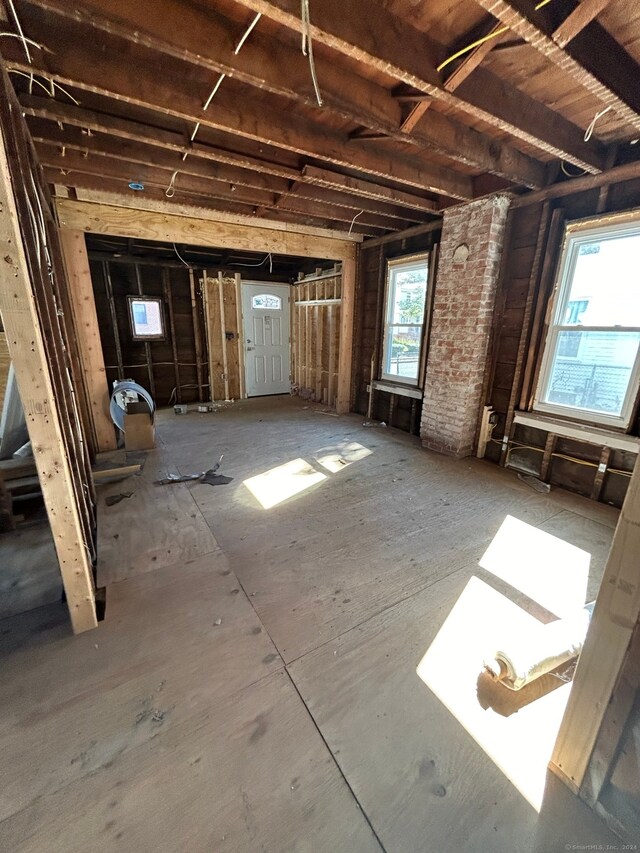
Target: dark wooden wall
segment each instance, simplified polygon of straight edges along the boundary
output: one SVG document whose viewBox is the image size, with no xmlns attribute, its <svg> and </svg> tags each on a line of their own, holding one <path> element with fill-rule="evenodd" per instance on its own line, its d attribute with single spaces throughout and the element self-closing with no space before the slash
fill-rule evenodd
<svg viewBox="0 0 640 853">
<path fill-rule="evenodd" d="M 190 270 L 183 266 L 159 262 L 96 258 L 90 251 L 90 265 L 108 384 L 118 379 L 131 378 L 150 392 L 157 406 L 164 406 L 176 402 L 186 403 L 209 400 L 209 374 L 201 280 L 205 277 L 203 270 Z M 163 298 L 166 340 L 143 342 L 132 338 L 127 295 L 140 295 Z"/>
<path fill-rule="evenodd" d="M 352 398 L 354 411 L 363 414 L 367 413 L 369 398 L 367 387 L 371 378 L 371 357 L 376 353 L 376 364 L 374 379 L 379 377 L 379 357 L 382 345 L 382 329 L 384 321 L 384 299 L 386 284 L 386 261 L 430 250 L 439 241 L 440 229 L 431 232 L 382 243 L 376 242 L 369 247 L 364 243 L 360 252 L 355 312 L 354 359 Z M 419 434 L 422 403 L 418 400 L 377 390 L 374 395 L 372 417 L 399 429 L 415 434 Z"/>
<path fill-rule="evenodd" d="M 617 506 L 622 505 L 636 454 L 615 450 L 608 457 L 607 472 L 602 480 L 595 478 L 598 466 L 603 457 L 603 447 L 571 439 L 555 438 L 544 430 L 510 424 L 513 410 L 529 408 L 534 389 L 545 336 L 544 320 L 553 287 L 566 222 L 604 214 L 632 209 L 640 204 L 640 180 L 632 180 L 526 206 L 515 207 L 510 211 L 497 298 L 494 331 L 486 380 L 486 401 L 498 413 L 498 421 L 486 452 L 487 459 L 503 464 L 507 463 L 544 479 L 551 483 Z M 507 454 L 502 450 L 504 432 L 510 433 L 512 441 Z M 637 417 L 630 433 L 638 436 L 640 424 Z"/>
</svg>

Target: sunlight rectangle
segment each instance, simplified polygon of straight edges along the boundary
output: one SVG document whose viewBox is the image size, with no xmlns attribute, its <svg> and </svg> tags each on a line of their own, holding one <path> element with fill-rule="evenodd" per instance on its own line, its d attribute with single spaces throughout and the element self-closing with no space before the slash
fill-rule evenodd
<svg viewBox="0 0 640 853">
<path fill-rule="evenodd" d="M 327 479 L 326 475 L 318 471 L 303 459 L 298 458 L 254 477 L 245 480 L 244 484 L 259 502 L 264 509 L 269 509 Z"/>
<path fill-rule="evenodd" d="M 479 562 L 481 567 L 510 584 L 559 617 L 573 614 L 585 604 L 589 577 L 590 553 L 579 548 L 514 517 L 508 515 Z"/>
<path fill-rule="evenodd" d="M 483 671 L 483 660 L 494 648 L 539 626 L 537 620 L 480 579 L 472 576 L 417 668 L 417 674 L 489 757 L 536 810 L 541 810 L 548 764 L 569 694 L 571 686 L 549 674 L 516 693 L 492 682 Z"/>
<path fill-rule="evenodd" d="M 337 473 L 346 468 L 354 462 L 358 461 L 371 455 L 372 451 L 357 442 L 345 442 L 331 447 L 321 449 L 313 456 L 319 464 L 331 473 Z"/>
</svg>

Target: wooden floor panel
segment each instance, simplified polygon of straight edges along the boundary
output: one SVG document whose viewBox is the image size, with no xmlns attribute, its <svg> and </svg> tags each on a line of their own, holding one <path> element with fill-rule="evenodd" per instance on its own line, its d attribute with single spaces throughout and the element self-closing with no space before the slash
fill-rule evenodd
<svg viewBox="0 0 640 853">
<path fill-rule="evenodd" d="M 569 685 L 550 676 L 519 697 L 489 694 L 479 677 L 481 657 L 493 631 L 513 620 L 516 627 L 554 618 L 553 601 L 538 592 L 555 576 L 570 586 L 585 579 L 585 554 L 571 570 L 561 559 L 541 567 L 500 553 L 497 569 L 485 553 L 510 523 L 567 556 L 567 542 L 589 551 L 589 594 L 599 581 L 617 513 L 556 490 L 540 496 L 508 472 L 477 460 L 458 461 L 423 451 L 417 440 L 396 431 L 364 427 L 358 416 L 335 417 L 316 406 L 287 398 L 244 401 L 209 414 L 158 412 L 158 450 L 148 455 L 143 474 L 100 489 L 100 582 L 107 584 L 107 616 L 96 631 L 72 637 L 64 605 L 56 603 L 0 622 L 0 753 L 4 772 L 0 794 L 0 849 L 15 851 L 155 850 L 223 853 L 349 851 L 400 853 L 564 850 L 567 844 L 615 843 L 588 810 L 550 778 L 539 815 L 488 747 L 498 742 L 506 765 L 520 748 L 530 760 L 538 760 L 564 703 Z M 152 486 L 153 479 L 171 473 L 195 473 L 210 467 L 221 456 L 230 485 Z M 267 510 L 244 481 L 275 470 L 262 493 Z M 437 679 L 416 670 L 425 655 L 438 652 Z M 104 497 L 129 490 L 135 495 L 108 509 Z"/>
</svg>

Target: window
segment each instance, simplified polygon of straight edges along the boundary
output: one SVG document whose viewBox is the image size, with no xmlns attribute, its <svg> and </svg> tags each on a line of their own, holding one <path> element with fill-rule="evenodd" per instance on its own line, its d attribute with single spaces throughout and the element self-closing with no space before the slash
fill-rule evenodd
<svg viewBox="0 0 640 853">
<path fill-rule="evenodd" d="M 420 255 L 388 262 L 386 308 L 381 378 L 416 386 L 419 381 L 424 332 L 425 312 L 428 278 L 428 255 Z"/>
<path fill-rule="evenodd" d="M 582 225 L 568 228 L 558 278 L 553 316 L 546 343 L 534 409 L 611 426 L 628 427 L 637 395 L 640 364 L 640 219 L 606 226 Z"/>
<path fill-rule="evenodd" d="M 132 336 L 136 340 L 159 340 L 165 338 L 162 302 L 161 298 L 145 297 L 137 297 L 129 296 L 128 299 Z"/>
<path fill-rule="evenodd" d="M 260 294 L 252 297 L 252 308 L 255 309 L 280 310 L 282 306 L 282 301 L 280 297 L 272 294 Z"/>
</svg>

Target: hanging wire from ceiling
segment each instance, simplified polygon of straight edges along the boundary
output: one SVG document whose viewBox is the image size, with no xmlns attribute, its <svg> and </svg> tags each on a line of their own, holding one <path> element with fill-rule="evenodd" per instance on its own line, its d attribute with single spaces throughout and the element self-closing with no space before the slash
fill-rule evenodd
<svg viewBox="0 0 640 853">
<path fill-rule="evenodd" d="M 355 223 L 356 219 L 364 213 L 364 210 L 360 210 L 359 212 L 355 214 L 351 222 L 348 233 L 349 237 L 351 235 L 353 227 Z"/>
<path fill-rule="evenodd" d="M 263 14 L 257 13 L 239 40 L 234 50 L 234 55 L 238 54 Z M 221 72 L 219 77 L 205 101 L 203 105 L 203 111 L 207 110 L 211 104 L 220 87 L 227 76 L 225 72 Z M 175 194 L 175 181 L 179 170 L 176 170 L 173 174 L 165 193 L 168 198 L 172 198 Z M 190 145 L 193 145 L 201 125 L 201 121 L 197 121 L 189 141 Z M 186 148 L 182 155 L 182 162 L 185 162 L 190 153 L 189 148 Z"/>
<path fill-rule="evenodd" d="M 55 89 L 59 90 L 67 96 L 75 105 L 79 105 L 81 103 L 62 86 L 52 79 L 45 78 L 50 85 L 50 88 L 48 88 L 32 74 L 25 73 L 16 69 L 8 69 L 8 73 L 22 76 L 30 80 L 30 82 L 40 86 L 50 97 L 55 97 Z"/>
<path fill-rule="evenodd" d="M 175 242 L 173 242 L 173 248 L 176 255 L 179 259 L 186 267 L 190 269 L 191 265 L 182 257 L 177 248 Z"/>
<path fill-rule="evenodd" d="M 252 267 L 260 267 L 264 265 L 267 260 L 269 260 L 269 270 L 271 274 L 273 270 L 273 263 L 272 254 L 270 251 L 261 262 L 255 263 L 230 262 L 229 266 Z"/>
<path fill-rule="evenodd" d="M 596 112 L 584 135 L 584 141 L 587 142 L 590 140 L 594 131 L 597 121 L 613 108 L 610 105 L 599 111 Z"/>
<path fill-rule="evenodd" d="M 303 55 L 308 57 L 311 77 L 317 102 L 319 107 L 323 107 L 323 102 L 320 91 L 316 71 L 313 50 L 313 44 L 311 32 L 310 10 L 309 5 L 310 0 L 301 0 L 302 39 L 301 43 L 301 47 Z"/>
<path fill-rule="evenodd" d="M 7 0 L 7 3 L 15 23 L 19 36 L 18 36 L 22 41 L 26 56 L 30 65 L 32 61 L 30 52 L 28 48 L 28 43 L 30 40 L 25 37 L 20 21 L 15 8 L 13 0 Z"/>
<path fill-rule="evenodd" d="M 485 36 L 474 41 L 450 56 L 437 67 L 437 71 L 439 72 L 460 57 L 485 43 L 502 35 L 510 29 L 507 25 L 494 30 Z M 537 11 L 553 0 L 542 0 L 535 5 L 534 10 Z"/>
</svg>

